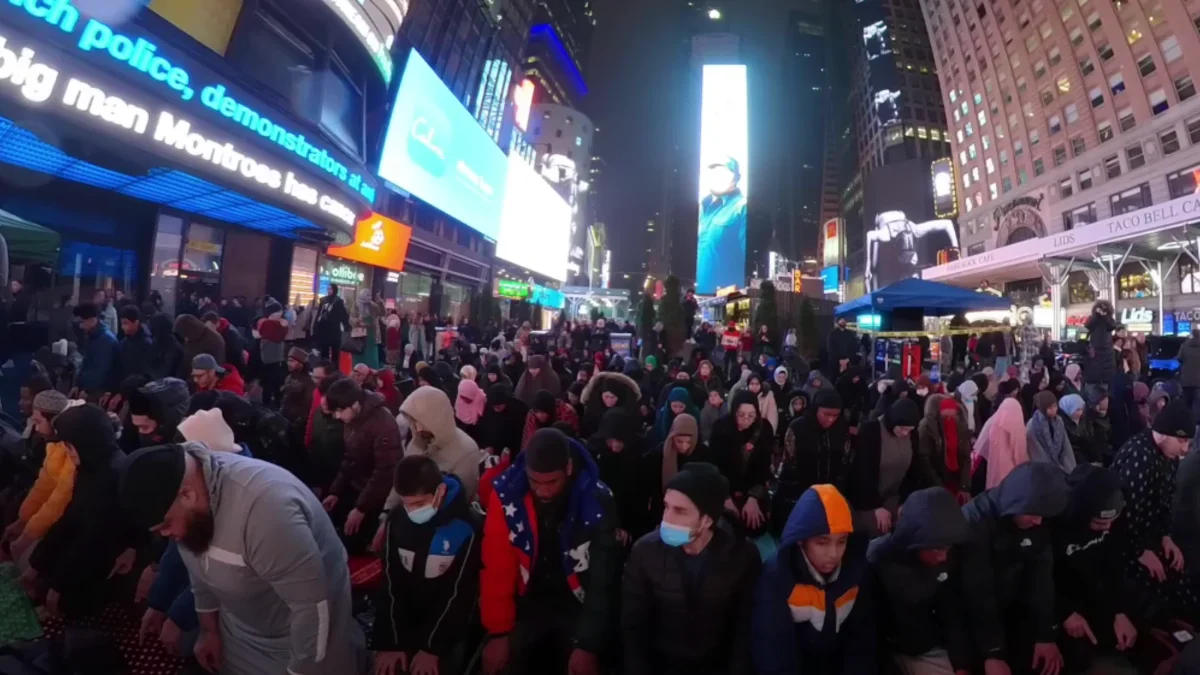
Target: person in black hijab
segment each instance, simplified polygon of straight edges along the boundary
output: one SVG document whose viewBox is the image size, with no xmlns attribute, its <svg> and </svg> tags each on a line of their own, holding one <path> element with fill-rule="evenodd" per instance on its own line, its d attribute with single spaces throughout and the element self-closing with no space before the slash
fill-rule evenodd
<svg viewBox="0 0 1200 675">
<path fill-rule="evenodd" d="M 628 546 L 652 529 L 653 525 L 648 521 L 649 507 L 649 496 L 640 470 L 645 448 L 636 415 L 620 407 L 608 409 L 602 417 L 597 430 L 587 441 L 588 448 L 596 460 L 600 478 L 612 491 L 617 507 L 617 535 L 622 544 Z"/>
<path fill-rule="evenodd" d="M 495 361 L 495 356 L 489 357 L 489 362 L 481 379 L 480 384 L 482 388 L 486 391 L 493 385 L 498 384 L 505 384 L 512 390 L 513 383 L 502 371 L 499 363 Z"/>
<path fill-rule="evenodd" d="M 972 376 L 971 380 L 976 386 L 978 390 L 974 406 L 974 432 L 978 436 L 982 430 L 984 425 L 991 416 L 993 409 L 993 402 L 985 394 L 990 384 L 988 376 L 984 374 L 980 373 Z"/>
<path fill-rule="evenodd" d="M 769 509 L 768 483 L 772 479 L 770 466 L 774 440 L 771 426 L 760 416 L 756 394 L 742 390 L 733 399 L 728 413 L 715 423 L 710 444 L 722 473 L 729 480 L 732 501 L 747 528 L 747 535 L 754 538 L 765 531 Z"/>
<path fill-rule="evenodd" d="M 1046 388 L 1044 385 L 1045 372 L 1040 371 L 1038 372 L 1030 372 L 1029 379 L 1029 383 L 1021 387 L 1020 398 L 1025 418 L 1027 422 L 1032 418 L 1033 413 L 1036 409 L 1033 402 L 1034 396 L 1040 391 Z"/>
<path fill-rule="evenodd" d="M 522 436 L 529 408 L 513 396 L 511 387 L 503 383 L 496 383 L 487 388 L 487 405 L 479 427 L 479 447 L 490 455 L 498 455 L 506 449 L 510 450 L 514 455 L 521 450 Z"/>
</svg>

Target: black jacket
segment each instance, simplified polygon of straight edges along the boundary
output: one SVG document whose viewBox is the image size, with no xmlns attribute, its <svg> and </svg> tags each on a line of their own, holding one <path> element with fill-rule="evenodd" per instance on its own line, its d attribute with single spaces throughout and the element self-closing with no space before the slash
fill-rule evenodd
<svg viewBox="0 0 1200 675">
<path fill-rule="evenodd" d="M 647 490 L 647 484 L 640 472 L 644 450 L 644 442 L 639 432 L 640 426 L 637 415 L 616 406 L 603 415 L 597 430 L 587 441 L 588 448 L 595 459 L 601 481 L 612 490 L 617 509 L 617 527 L 627 532 L 634 540 L 651 531 L 652 525 L 648 519 L 650 496 Z M 614 452 L 606 445 L 609 439 L 620 440 L 624 445 L 622 452 Z"/>
<path fill-rule="evenodd" d="M 425 651 L 438 657 L 447 657 L 472 626 L 472 619 L 479 595 L 482 540 L 482 518 L 468 504 L 458 479 L 451 474 L 442 479 L 447 491 L 441 507 L 430 521 L 419 525 L 413 522 L 401 506 L 389 513 L 386 526 L 387 545 L 383 552 L 385 581 L 378 598 L 372 643 L 376 651 L 404 651 L 411 657 L 418 651 Z"/>
<path fill-rule="evenodd" d="M 339 296 L 325 296 L 320 299 L 317 309 L 317 314 L 314 334 L 320 344 L 340 345 L 343 330 L 347 332 L 351 330 L 349 315 L 344 302 Z"/>
<path fill-rule="evenodd" d="M 157 314 L 150 317 L 147 321 L 152 338 L 152 343 L 146 357 L 146 373 L 149 379 L 153 380 L 174 376 L 181 371 L 181 363 L 184 356 L 184 348 L 174 334 L 174 327 L 170 318 L 162 314 Z M 190 369 L 190 362 L 186 367 Z"/>
<path fill-rule="evenodd" d="M 706 557 L 697 594 L 689 593 L 684 567 L 684 550 L 663 544 L 657 531 L 646 535 L 635 544 L 626 567 L 622 587 L 622 631 L 624 642 L 624 675 L 750 675 L 753 671 L 750 652 L 750 635 L 754 588 L 761 566 L 758 550 L 723 519 L 714 530 L 712 539 L 702 553 Z"/>
<path fill-rule="evenodd" d="M 230 324 L 219 331 L 225 343 L 225 359 L 224 364 L 232 365 L 239 373 L 246 374 L 246 362 L 245 341 L 239 329 Z"/>
<path fill-rule="evenodd" d="M 1130 534 L 1125 547 L 1125 572 L 1127 577 L 1140 581 L 1146 588 L 1156 585 L 1138 559 L 1145 550 L 1152 550 L 1161 556 L 1161 541 L 1164 536 L 1173 535 L 1172 508 L 1176 493 L 1176 479 L 1180 461 L 1168 459 L 1155 445 L 1151 430 L 1144 430 L 1128 440 L 1116 454 L 1111 467 L 1121 478 L 1127 503 L 1123 518 L 1127 520 Z M 1168 571 L 1168 580 L 1173 576 L 1164 560 L 1164 566 Z"/>
<path fill-rule="evenodd" d="M 750 497 L 755 497 L 763 509 L 767 509 L 767 484 L 771 478 L 770 464 L 774 441 L 770 425 L 760 418 L 749 428 L 743 431 L 737 428 L 735 416 L 737 406 L 733 405 L 730 412 L 715 423 L 710 442 L 710 447 L 716 457 L 721 472 L 729 482 L 730 492 L 734 501 L 739 507 Z M 751 392 L 742 392 L 735 399 L 735 404 L 743 398 L 742 394 L 753 397 Z M 748 452 L 745 448 L 748 444 L 752 447 Z"/>
<path fill-rule="evenodd" d="M 120 334 L 118 361 L 119 381 L 123 381 L 127 377 L 133 375 L 144 375 L 151 378 L 150 359 L 153 349 L 153 341 L 150 332 L 144 324 L 139 324 L 138 330 L 131 336 L 126 335 L 122 330 Z"/>
<path fill-rule="evenodd" d="M 966 609 L 962 592 L 961 544 L 968 536 L 966 521 L 953 496 L 940 486 L 914 492 L 904 503 L 904 508 L 893 532 L 873 540 L 867 550 L 873 581 L 871 587 L 876 593 L 872 606 L 875 610 L 881 644 L 889 651 L 910 656 L 918 656 L 935 649 L 946 649 L 954 669 L 970 670 L 970 646 L 965 624 Z M 934 567 L 923 564 L 915 555 L 919 549 L 949 548 L 950 554 L 945 564 Z"/>
<path fill-rule="evenodd" d="M 1011 517 L 1019 515 L 1038 515 L 1048 519 L 1059 515 L 1066 507 L 1068 490 L 1063 472 L 1049 463 L 1028 462 L 1018 466 L 996 487 L 977 496 L 962 509 L 971 534 L 963 549 L 964 592 L 970 603 L 967 620 L 975 648 L 981 658 L 1005 658 L 1009 648 L 1006 627 L 1013 624 L 1013 612 L 1028 611 L 1019 620 L 1029 624 L 1037 642 L 1054 642 L 1058 634 L 1052 569 L 1053 553 L 1049 523 L 1023 530 L 1016 527 Z"/>
<path fill-rule="evenodd" d="M 481 449 L 491 448 L 495 454 L 499 454 L 507 447 L 514 455 L 521 450 L 524 427 L 529 409 L 527 405 L 510 395 L 502 412 L 495 412 L 493 404 L 489 402 L 479 423 L 478 435 L 478 444 Z"/>
<path fill-rule="evenodd" d="M 850 359 L 859 352 L 859 340 L 855 333 L 848 329 L 835 328 L 828 335 L 827 346 L 830 361 L 834 371 L 839 360 Z"/>
</svg>

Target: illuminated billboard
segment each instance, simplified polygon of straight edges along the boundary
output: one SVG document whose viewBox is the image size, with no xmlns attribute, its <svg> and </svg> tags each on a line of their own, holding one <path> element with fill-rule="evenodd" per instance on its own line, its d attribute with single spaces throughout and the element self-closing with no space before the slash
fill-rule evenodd
<svg viewBox="0 0 1200 675">
<path fill-rule="evenodd" d="M 915 159 L 877 168 L 865 178 L 863 191 L 864 215 L 868 229 L 866 236 L 866 258 L 863 267 L 866 292 L 871 292 L 908 277 L 919 277 L 922 269 L 936 265 L 939 250 L 958 247 L 958 237 L 954 221 L 937 217 L 934 213 L 933 193 L 929 188 L 925 161 Z"/>
<path fill-rule="evenodd" d="M 325 0 L 326 4 L 344 21 L 371 55 L 386 82 L 390 83 L 393 75 L 393 64 L 390 52 L 403 20 L 408 10 L 409 0 Z"/>
<path fill-rule="evenodd" d="M 838 218 L 833 218 L 826 221 L 823 226 L 822 259 L 823 265 L 828 266 L 835 266 L 841 264 L 841 237 L 842 221 Z"/>
<path fill-rule="evenodd" d="M 378 175 L 493 240 L 497 237 L 505 188 L 508 160 L 493 140 L 414 49 L 410 54 L 399 86 L 385 138 Z"/>
<path fill-rule="evenodd" d="M 742 65 L 704 65 L 702 79 L 700 192 L 696 290 L 701 293 L 710 293 L 723 286 L 742 286 L 745 282 L 748 181 L 748 128 L 746 67 Z"/>
<path fill-rule="evenodd" d="M 953 162 L 948 158 L 943 158 L 935 161 L 931 164 L 931 181 L 934 204 L 934 214 L 940 218 L 955 218 L 958 214 L 956 189 Z"/>
<path fill-rule="evenodd" d="M 509 158 L 507 187 L 504 199 L 496 250 L 496 257 L 559 281 L 565 281 L 570 246 L 571 208 L 552 186 L 548 183 L 515 152 Z"/>
</svg>

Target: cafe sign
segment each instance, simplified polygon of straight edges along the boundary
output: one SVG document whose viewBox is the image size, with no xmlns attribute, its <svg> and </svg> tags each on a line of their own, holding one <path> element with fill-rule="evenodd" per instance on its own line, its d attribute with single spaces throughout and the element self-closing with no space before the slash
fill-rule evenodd
<svg viewBox="0 0 1200 675">
<path fill-rule="evenodd" d="M 530 286 L 525 283 L 508 280 L 497 280 L 497 291 L 496 293 L 497 297 L 521 300 L 527 298 L 530 294 Z"/>
<path fill-rule="evenodd" d="M 329 281 L 335 283 L 343 283 L 351 285 L 356 285 L 365 281 L 365 274 L 359 271 L 357 267 L 346 263 L 327 262 L 322 264 L 319 271 L 320 275 Z"/>
</svg>

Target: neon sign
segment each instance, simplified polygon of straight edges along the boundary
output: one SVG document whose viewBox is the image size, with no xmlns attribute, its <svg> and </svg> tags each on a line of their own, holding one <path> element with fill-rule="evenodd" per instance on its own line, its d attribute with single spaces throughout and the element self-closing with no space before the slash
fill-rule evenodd
<svg viewBox="0 0 1200 675">
<path fill-rule="evenodd" d="M 102 54 L 163 85 L 186 103 L 196 99 L 197 89 L 188 70 L 159 53 L 158 44 L 144 37 L 123 34 L 97 19 L 88 19 L 81 25 L 81 12 L 68 0 L 8 0 L 7 5 L 24 10 L 26 14 L 56 28 L 66 35 L 78 35 L 74 42 L 77 49 L 86 53 Z M 225 85 L 215 84 L 200 88 L 200 103 L 221 116 L 234 121 L 284 150 L 307 161 L 347 186 L 372 204 L 376 197 L 376 188 L 369 181 L 340 162 L 327 150 L 300 133 L 295 132 L 263 115 L 230 95 Z"/>
</svg>

